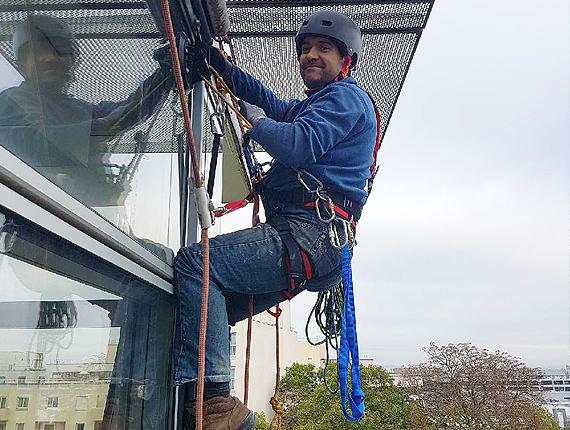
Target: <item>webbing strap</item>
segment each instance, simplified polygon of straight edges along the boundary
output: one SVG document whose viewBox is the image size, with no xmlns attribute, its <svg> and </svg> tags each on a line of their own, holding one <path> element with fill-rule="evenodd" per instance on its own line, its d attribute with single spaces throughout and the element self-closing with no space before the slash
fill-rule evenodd
<svg viewBox="0 0 570 430">
<path fill-rule="evenodd" d="M 305 261 L 302 256 L 302 251 L 292 235 L 292 232 L 288 222 L 285 218 L 277 216 L 268 221 L 277 231 L 287 251 L 287 257 L 286 264 L 287 266 L 290 284 L 290 290 L 294 290 L 303 285 L 310 275 L 310 271 L 306 273 Z"/>
<path fill-rule="evenodd" d="M 344 415 L 347 420 L 351 422 L 355 422 L 359 420 L 364 412 L 365 408 L 364 401 L 364 393 L 361 388 L 361 383 L 356 325 L 352 279 L 351 258 L 349 249 L 347 246 L 342 249 L 342 273 L 344 304 L 342 316 L 341 335 L 341 339 L 338 354 L 338 375 L 341 406 Z M 352 357 L 351 376 L 351 386 L 352 390 L 350 394 L 347 393 L 348 385 L 348 365 Z M 346 403 L 347 395 L 352 415 L 349 415 L 346 409 Z"/>
<path fill-rule="evenodd" d="M 219 150 L 222 136 L 218 134 L 215 134 L 214 137 L 212 148 L 210 164 L 208 179 L 207 190 L 210 199 L 212 198 L 215 178 Z"/>
<path fill-rule="evenodd" d="M 235 200 L 228 203 L 222 207 L 214 210 L 214 214 L 217 218 L 227 214 L 232 212 L 240 208 L 244 207 L 251 202 L 254 197 L 254 193 L 251 193 L 242 200 Z"/>
</svg>

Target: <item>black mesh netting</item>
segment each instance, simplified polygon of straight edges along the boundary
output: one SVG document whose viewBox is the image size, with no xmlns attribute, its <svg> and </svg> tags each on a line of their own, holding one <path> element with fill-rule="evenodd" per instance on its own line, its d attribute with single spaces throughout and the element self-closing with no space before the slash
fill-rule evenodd
<svg viewBox="0 0 570 430">
<path fill-rule="evenodd" d="M 351 17 L 363 30 L 363 55 L 354 76 L 364 89 L 371 93 L 379 108 L 382 120 L 382 137 L 385 131 L 422 30 L 426 23 L 433 1 L 333 1 L 237 0 L 227 2 L 230 21 L 230 35 L 237 64 L 257 77 L 279 96 L 287 99 L 303 97 L 303 85 L 299 75 L 293 36 L 301 23 L 312 12 L 325 8 L 333 8 Z M 67 0 L 0 0 L 0 53 L 14 66 L 11 39 L 14 26 L 30 13 L 48 14 L 65 20 L 76 35 L 80 56 L 75 80 L 70 89 L 72 96 L 94 103 L 105 100 L 116 101 L 124 99 L 148 76 L 158 67 L 152 56 L 153 51 L 160 46 L 160 35 L 152 15 L 144 2 L 131 0 L 91 0 L 87 1 Z M 134 136 L 139 130 L 147 134 L 147 152 L 177 152 L 176 134 L 183 132 L 179 103 L 172 92 L 163 107 L 148 120 L 108 143 L 108 150 L 115 153 L 135 151 Z"/>
</svg>

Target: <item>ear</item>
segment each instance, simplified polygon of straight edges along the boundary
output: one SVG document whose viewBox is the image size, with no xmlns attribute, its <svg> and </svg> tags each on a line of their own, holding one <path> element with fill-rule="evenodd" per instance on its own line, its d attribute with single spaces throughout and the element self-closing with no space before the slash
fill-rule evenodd
<svg viewBox="0 0 570 430">
<path fill-rule="evenodd" d="M 347 55 L 342 59 L 341 72 L 343 78 L 349 75 L 350 71 L 350 67 L 352 63 L 352 57 L 348 55 Z"/>
</svg>

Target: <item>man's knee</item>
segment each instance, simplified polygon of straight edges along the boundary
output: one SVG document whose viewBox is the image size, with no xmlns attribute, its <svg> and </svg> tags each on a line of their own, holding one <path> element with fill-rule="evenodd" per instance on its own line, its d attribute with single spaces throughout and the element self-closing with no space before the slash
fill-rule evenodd
<svg viewBox="0 0 570 430">
<path fill-rule="evenodd" d="M 181 248 L 174 259 L 173 266 L 177 274 L 188 275 L 196 273 L 201 275 L 202 271 L 202 253 L 201 244 L 195 243 L 185 247 Z"/>
</svg>

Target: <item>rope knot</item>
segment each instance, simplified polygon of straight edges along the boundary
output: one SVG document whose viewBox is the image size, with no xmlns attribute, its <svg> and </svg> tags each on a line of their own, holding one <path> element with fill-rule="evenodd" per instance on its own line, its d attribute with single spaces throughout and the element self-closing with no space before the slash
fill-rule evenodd
<svg viewBox="0 0 570 430">
<path fill-rule="evenodd" d="M 284 411 L 284 408 L 278 399 L 277 394 L 276 394 L 269 400 L 275 414 L 270 424 L 270 430 L 280 430 L 282 422 L 282 415 Z"/>
</svg>

